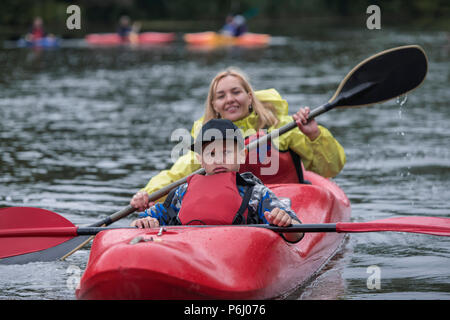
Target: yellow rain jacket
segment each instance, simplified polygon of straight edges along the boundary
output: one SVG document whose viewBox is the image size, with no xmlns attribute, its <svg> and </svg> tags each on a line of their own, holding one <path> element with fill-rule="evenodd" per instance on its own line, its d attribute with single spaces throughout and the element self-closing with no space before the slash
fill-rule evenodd
<svg viewBox="0 0 450 320">
<path fill-rule="evenodd" d="M 320 130 L 320 134 L 313 142 L 298 129 L 294 128 L 273 141 L 274 145 L 281 151 L 285 151 L 290 149 L 297 153 L 301 158 L 305 169 L 316 173 L 327 178 L 334 177 L 341 171 L 346 161 L 346 157 L 343 148 L 339 143 L 326 128 L 319 126 Z M 169 170 L 163 170 L 151 179 L 143 190 L 150 194 L 171 183 L 189 175 L 201 167 L 193 152 L 190 151 L 178 159 Z M 263 102 L 271 102 L 275 107 L 277 112 L 277 116 L 280 121 L 277 127 L 272 127 L 267 130 L 269 132 L 274 129 L 281 127 L 293 121 L 292 117 L 288 115 L 288 104 L 275 89 L 269 89 L 265 90 L 255 91 L 256 98 Z M 243 119 L 234 122 L 235 125 L 241 129 L 245 137 L 256 133 L 257 121 L 257 115 L 253 112 Z M 203 118 L 198 119 L 200 120 L 195 121 L 190 134 L 195 138 L 203 123 Z"/>
</svg>

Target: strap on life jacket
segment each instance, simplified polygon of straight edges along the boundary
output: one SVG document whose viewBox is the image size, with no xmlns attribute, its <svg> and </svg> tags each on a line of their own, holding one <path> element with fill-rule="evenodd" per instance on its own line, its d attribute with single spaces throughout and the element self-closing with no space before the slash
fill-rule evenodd
<svg viewBox="0 0 450 320">
<path fill-rule="evenodd" d="M 304 180 L 303 173 L 303 168 L 300 155 L 290 149 L 283 151 L 278 150 L 270 140 L 266 143 L 258 146 L 247 154 L 245 163 L 241 165 L 240 172 L 242 173 L 247 171 L 252 173 L 258 177 L 264 184 L 279 183 L 297 183 L 310 184 L 309 181 Z M 271 168 L 271 160 L 276 158 L 278 161 L 278 170 L 272 175 L 262 174 L 262 168 Z M 262 130 L 250 136 L 245 139 L 245 143 L 248 144 L 259 137 L 265 134 Z"/>
<path fill-rule="evenodd" d="M 304 170 L 300 155 L 299 155 L 294 151 L 290 149 L 289 148 L 289 152 L 295 167 L 299 181 L 300 184 L 311 184 L 311 182 L 307 180 L 304 179 L 303 170 L 304 172 Z"/>
<path fill-rule="evenodd" d="M 166 214 L 168 219 L 167 224 L 168 225 L 182 225 L 177 216 L 177 213 L 171 206 L 172 201 L 175 194 L 178 188 L 175 188 L 170 191 L 165 200 L 163 204 L 164 208 L 167 210 Z"/>
<path fill-rule="evenodd" d="M 246 191 L 244 194 L 242 202 L 240 207 L 233 220 L 232 224 L 242 224 L 249 223 L 249 220 L 250 212 L 247 212 L 247 219 L 245 218 L 244 213 L 247 208 L 248 210 L 248 205 L 251 197 L 254 186 L 250 186 Z"/>
</svg>

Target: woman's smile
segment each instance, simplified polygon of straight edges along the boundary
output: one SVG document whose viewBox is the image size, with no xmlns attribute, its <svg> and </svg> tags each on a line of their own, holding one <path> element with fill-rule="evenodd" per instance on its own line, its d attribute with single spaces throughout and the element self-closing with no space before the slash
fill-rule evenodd
<svg viewBox="0 0 450 320">
<path fill-rule="evenodd" d="M 233 113 L 237 111 L 239 111 L 237 110 L 241 107 L 237 105 L 233 105 L 233 106 L 226 107 L 225 110 L 227 112 Z"/>
</svg>

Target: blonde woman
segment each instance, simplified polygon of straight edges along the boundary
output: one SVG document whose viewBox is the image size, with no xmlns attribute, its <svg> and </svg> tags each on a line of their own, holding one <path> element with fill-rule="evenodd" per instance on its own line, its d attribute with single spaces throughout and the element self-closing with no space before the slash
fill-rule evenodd
<svg viewBox="0 0 450 320">
<path fill-rule="evenodd" d="M 275 174 L 266 176 L 258 175 L 258 167 L 261 163 L 243 165 L 241 171 L 251 171 L 265 183 L 282 182 L 289 183 L 302 182 L 302 163 L 306 170 L 312 171 L 327 178 L 336 176 L 342 169 L 346 160 L 343 148 L 327 129 L 318 125 L 315 119 L 307 123 L 307 118 L 310 111 L 309 107 L 300 108 L 298 112 L 291 116 L 288 115 L 288 104 L 275 89 L 254 91 L 244 73 L 233 67 L 219 73 L 211 82 L 207 99 L 206 99 L 204 116 L 193 124 L 191 135 L 195 138 L 202 125 L 212 119 L 229 119 L 243 132 L 244 137 L 250 138 L 262 130 L 267 132 L 280 127 L 295 120 L 298 127 L 284 134 L 275 140 L 267 147 L 271 156 L 277 156 L 279 160 L 279 169 Z M 132 206 L 141 210 L 147 209 L 152 203 L 148 203 L 148 195 L 171 183 L 189 175 L 200 168 L 200 163 L 196 161 L 192 151 L 178 159 L 170 169 L 162 171 L 151 179 L 145 187 L 132 198 L 131 202 Z"/>
</svg>

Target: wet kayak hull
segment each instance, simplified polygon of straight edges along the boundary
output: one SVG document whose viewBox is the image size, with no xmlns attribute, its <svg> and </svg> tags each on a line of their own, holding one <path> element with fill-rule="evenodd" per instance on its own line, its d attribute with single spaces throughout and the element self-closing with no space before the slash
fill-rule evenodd
<svg viewBox="0 0 450 320">
<path fill-rule="evenodd" d="M 24 47 L 45 48 L 58 48 L 60 45 L 61 40 L 59 38 L 53 37 L 44 37 L 39 39 L 30 41 L 29 40 L 21 39 L 18 40 L 17 45 L 19 47 Z"/>
<path fill-rule="evenodd" d="M 142 45 L 147 44 L 160 44 L 169 43 L 175 40 L 175 34 L 173 33 L 147 32 L 138 34 L 136 37 L 131 37 L 127 40 L 122 39 L 117 33 L 90 34 L 86 35 L 85 40 L 88 44 L 95 45 L 112 45 L 133 44 L 138 44 Z"/>
<path fill-rule="evenodd" d="M 88 264 L 76 293 L 77 299 L 267 299 L 279 297 L 287 294 L 307 281 L 330 259 L 339 247 L 344 236 L 337 233 L 307 233 L 298 244 L 287 244 L 277 233 L 261 228 L 241 226 L 223 226 L 206 228 L 184 227 L 167 227 L 161 234 L 155 229 L 139 230 L 122 229 L 105 231 L 97 235 L 93 243 Z M 329 223 L 350 220 L 350 204 L 344 193 L 332 182 L 313 174 L 306 174 L 307 179 L 314 185 L 303 185 L 289 184 L 271 185 L 272 190 L 280 197 L 289 197 L 295 210 L 303 223 Z"/>
</svg>

